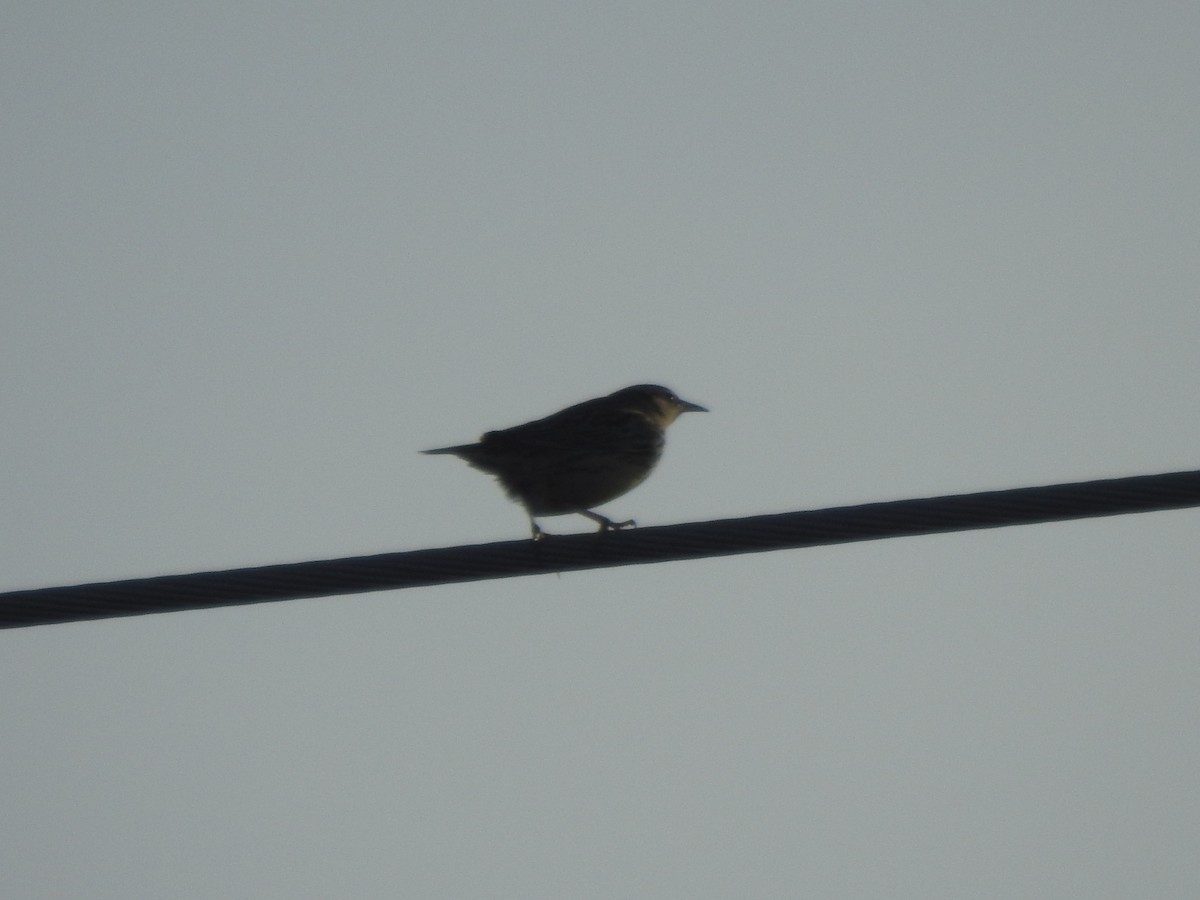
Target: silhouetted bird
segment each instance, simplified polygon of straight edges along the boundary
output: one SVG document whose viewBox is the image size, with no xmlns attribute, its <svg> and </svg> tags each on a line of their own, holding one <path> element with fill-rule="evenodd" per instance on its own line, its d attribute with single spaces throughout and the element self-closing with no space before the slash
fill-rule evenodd
<svg viewBox="0 0 1200 900">
<path fill-rule="evenodd" d="M 426 454 L 450 454 L 460 457 L 474 467 L 496 476 L 510 497 L 526 507 L 535 541 L 543 534 L 534 517 L 578 513 L 599 523 L 601 532 L 635 526 L 633 519 L 617 523 L 591 509 L 627 492 L 647 478 L 662 454 L 666 427 L 686 411 L 707 411 L 704 407 L 680 399 L 672 391 L 657 385 L 637 385 L 572 406 L 540 420 L 484 434 L 478 443 L 427 450 Z"/>
</svg>

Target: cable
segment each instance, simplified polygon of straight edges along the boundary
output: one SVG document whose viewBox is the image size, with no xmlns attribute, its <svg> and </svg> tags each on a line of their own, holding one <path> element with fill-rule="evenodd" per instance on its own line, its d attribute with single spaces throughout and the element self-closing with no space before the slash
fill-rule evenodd
<svg viewBox="0 0 1200 900">
<path fill-rule="evenodd" d="M 0 628 L 4 628 L 404 588 L 478 580 L 747 553 L 849 542 L 1200 506 L 1200 472 L 1191 471 L 879 503 L 646 528 L 612 533 L 551 536 L 539 541 L 524 540 L 247 568 L 0 593 Z"/>
</svg>

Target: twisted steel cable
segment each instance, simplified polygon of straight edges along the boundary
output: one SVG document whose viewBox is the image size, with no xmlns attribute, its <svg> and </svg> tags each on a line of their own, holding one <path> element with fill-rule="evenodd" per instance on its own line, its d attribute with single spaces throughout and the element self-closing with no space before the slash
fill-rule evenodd
<svg viewBox="0 0 1200 900">
<path fill-rule="evenodd" d="M 5 628 L 343 594 L 744 553 L 1200 506 L 1200 470 L 907 500 L 644 528 L 632 531 L 581 534 L 356 557 L 0 593 L 0 628 Z"/>
</svg>

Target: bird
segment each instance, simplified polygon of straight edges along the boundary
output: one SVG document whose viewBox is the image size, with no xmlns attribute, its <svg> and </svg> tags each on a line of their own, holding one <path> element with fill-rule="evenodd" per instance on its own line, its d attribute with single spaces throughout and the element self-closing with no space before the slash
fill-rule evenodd
<svg viewBox="0 0 1200 900">
<path fill-rule="evenodd" d="M 501 430 L 487 432 L 475 443 L 424 450 L 425 454 L 457 456 L 475 468 L 495 476 L 510 498 L 525 506 L 535 542 L 545 536 L 535 517 L 580 514 L 598 523 L 600 533 L 636 526 L 634 519 L 616 522 L 592 509 L 620 496 L 642 483 L 655 467 L 663 451 L 666 428 L 685 412 L 708 412 L 705 407 L 680 399 L 673 391 L 656 384 L 639 384 L 569 407 L 544 418 Z"/>
</svg>

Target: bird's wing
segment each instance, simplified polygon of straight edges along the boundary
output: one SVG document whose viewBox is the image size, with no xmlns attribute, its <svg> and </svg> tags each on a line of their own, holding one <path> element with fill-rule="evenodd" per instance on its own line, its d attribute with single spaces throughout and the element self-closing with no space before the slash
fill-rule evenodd
<svg viewBox="0 0 1200 900">
<path fill-rule="evenodd" d="M 608 448 L 620 449 L 654 438 L 659 430 L 642 414 L 633 410 L 620 408 L 604 402 L 608 398 L 600 398 L 573 406 L 545 418 L 503 430 L 486 433 L 481 442 L 491 451 L 530 454 L 571 452 L 575 450 L 602 451 Z"/>
</svg>

